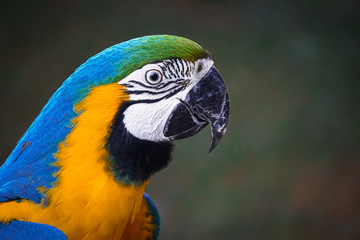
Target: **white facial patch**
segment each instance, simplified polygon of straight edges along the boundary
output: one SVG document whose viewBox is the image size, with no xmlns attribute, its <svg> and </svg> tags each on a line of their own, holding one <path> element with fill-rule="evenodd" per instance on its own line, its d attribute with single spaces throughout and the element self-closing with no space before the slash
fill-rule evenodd
<svg viewBox="0 0 360 240">
<path fill-rule="evenodd" d="M 180 101 L 172 99 L 151 104 L 145 103 L 139 103 L 129 107 L 124 113 L 124 122 L 125 126 L 130 133 L 140 139 L 159 142 L 160 141 L 166 141 L 169 139 L 164 136 L 163 131 L 166 121 L 170 115 L 172 111 L 179 102 Z"/>
<path fill-rule="evenodd" d="M 166 122 L 173 111 L 180 101 L 185 99 L 188 93 L 206 74 L 213 65 L 212 59 L 202 59 L 198 60 L 194 63 L 179 59 L 170 59 L 158 63 L 148 64 L 141 68 L 133 72 L 117 83 L 126 87 L 132 103 L 125 111 L 123 121 L 126 128 L 131 134 L 140 139 L 158 142 L 170 140 L 163 133 Z"/>
</svg>

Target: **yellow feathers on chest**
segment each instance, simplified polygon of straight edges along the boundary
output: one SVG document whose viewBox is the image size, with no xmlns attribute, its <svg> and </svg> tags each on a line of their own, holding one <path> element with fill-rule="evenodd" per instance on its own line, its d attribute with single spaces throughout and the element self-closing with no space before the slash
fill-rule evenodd
<svg viewBox="0 0 360 240">
<path fill-rule="evenodd" d="M 8 213 L 6 220 L 15 219 L 48 224 L 55 226 L 64 232 L 69 239 L 119 239 L 128 221 L 134 218 L 140 207 L 146 182 L 140 186 L 127 186 L 115 181 L 111 173 L 106 170 L 106 158 L 108 154 L 104 148 L 111 124 L 120 105 L 129 98 L 123 87 L 115 83 L 94 88 L 86 98 L 76 105 L 75 109 L 80 115 L 72 121 L 75 126 L 63 143 L 59 144 L 59 148 L 55 156 L 57 160 L 56 165 L 61 169 L 56 175 L 58 182 L 47 192 L 47 196 L 50 201 L 46 207 L 38 205 L 26 200 L 19 202 L 8 202 L 0 205 L 0 211 Z"/>
</svg>

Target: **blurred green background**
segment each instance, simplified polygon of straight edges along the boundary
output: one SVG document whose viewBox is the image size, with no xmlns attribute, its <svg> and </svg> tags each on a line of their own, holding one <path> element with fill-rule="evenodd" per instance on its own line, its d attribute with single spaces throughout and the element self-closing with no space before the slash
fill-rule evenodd
<svg viewBox="0 0 360 240">
<path fill-rule="evenodd" d="M 228 131 L 221 143 L 211 154 L 207 153 L 210 142 L 209 128 L 192 138 L 178 141 L 174 160 L 167 169 L 154 176 L 147 189 L 157 205 L 162 218 L 161 239 L 360 239 L 360 105 L 359 62 L 360 25 L 359 12 L 354 1 L 240 1 L 102 1 L 98 0 L 82 1 L 8 1 L 2 1 L 0 12 L 0 109 L 0 162 L 4 161 L 25 131 L 53 93 L 74 70 L 89 57 L 109 46 L 139 36 L 164 33 L 188 37 L 213 52 L 215 62 L 229 89 L 231 110 Z"/>
</svg>

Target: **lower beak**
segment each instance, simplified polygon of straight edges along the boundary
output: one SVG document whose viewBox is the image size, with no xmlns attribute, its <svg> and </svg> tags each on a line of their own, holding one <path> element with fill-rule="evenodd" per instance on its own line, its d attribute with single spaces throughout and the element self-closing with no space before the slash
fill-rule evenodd
<svg viewBox="0 0 360 240">
<path fill-rule="evenodd" d="M 168 119 L 164 131 L 164 136 L 169 138 L 171 140 L 176 140 L 192 136 L 201 130 L 210 122 L 211 127 L 212 137 L 209 153 L 213 150 L 219 142 L 224 134 L 225 133 L 229 115 L 229 99 L 226 87 L 219 73 L 214 66 L 208 72 L 190 91 L 184 100 L 180 100 L 180 103 L 177 105 Z"/>
</svg>

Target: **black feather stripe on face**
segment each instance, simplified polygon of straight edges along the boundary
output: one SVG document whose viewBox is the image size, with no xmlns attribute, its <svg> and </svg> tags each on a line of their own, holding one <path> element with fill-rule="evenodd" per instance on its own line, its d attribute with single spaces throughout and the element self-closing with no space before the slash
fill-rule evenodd
<svg viewBox="0 0 360 240">
<path fill-rule="evenodd" d="M 110 155 L 108 159 L 109 161 L 109 169 L 113 174 L 117 181 L 128 184 L 138 183 L 140 184 L 149 179 L 152 174 L 166 167 L 172 158 L 173 143 L 169 142 L 154 142 L 140 139 L 135 137 L 130 133 L 127 130 L 123 122 L 124 112 L 133 102 L 130 101 L 123 104 L 120 108 L 113 122 L 110 135 L 107 140 L 107 149 Z"/>
</svg>

